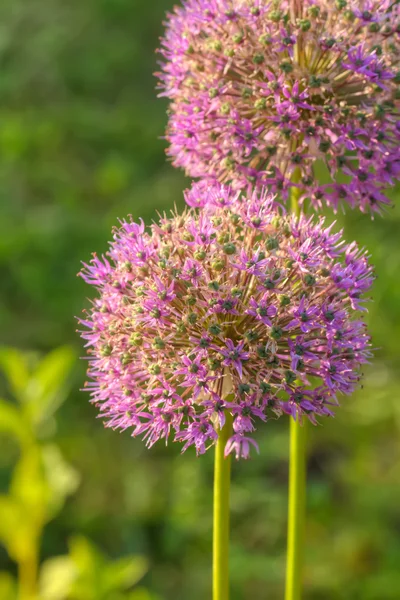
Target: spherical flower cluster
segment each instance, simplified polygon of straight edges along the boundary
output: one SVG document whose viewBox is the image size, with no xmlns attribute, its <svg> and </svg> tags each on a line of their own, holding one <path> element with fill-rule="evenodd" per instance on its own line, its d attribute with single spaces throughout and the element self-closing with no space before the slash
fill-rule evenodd
<svg viewBox="0 0 400 600">
<path fill-rule="evenodd" d="M 82 334 L 89 348 L 89 391 L 110 426 L 119 429 L 133 428 L 133 435 L 143 435 L 149 447 L 161 438 L 173 437 L 187 448 L 193 444 L 199 454 L 214 443 L 228 413 L 233 417 L 233 436 L 227 441 L 226 452 L 248 457 L 256 422 L 285 413 L 300 421 L 305 417 L 315 423 L 318 416 L 331 415 L 339 393 L 350 394 L 359 381 L 361 364 L 368 361 L 370 341 L 360 316 L 363 293 L 370 287 L 373 277 L 366 255 L 354 244 L 346 245 L 340 234 L 309 218 L 283 214 L 273 207 L 275 198 L 265 192 L 245 198 L 223 186 L 210 188 L 197 184 L 185 195 L 189 206 L 182 215 L 164 216 L 147 231 L 143 223 L 123 221 L 114 234 L 107 257 L 94 257 L 81 273 L 85 281 L 98 289 L 99 294 L 86 318 L 80 322 L 87 328 Z"/>
<path fill-rule="evenodd" d="M 317 210 L 325 203 L 337 210 L 339 204 L 377 212 L 389 202 L 382 190 L 398 178 L 400 170 L 399 86 L 400 82 L 400 3 L 393 0 L 284 0 L 278 2 L 264 0 L 187 0 L 170 15 L 161 48 L 164 59 L 159 77 L 162 95 L 172 99 L 167 134 L 174 165 L 181 167 L 192 177 L 209 177 L 223 183 L 230 183 L 235 189 L 267 185 L 284 196 L 293 184 L 301 191 L 301 200 L 308 199 Z"/>
</svg>

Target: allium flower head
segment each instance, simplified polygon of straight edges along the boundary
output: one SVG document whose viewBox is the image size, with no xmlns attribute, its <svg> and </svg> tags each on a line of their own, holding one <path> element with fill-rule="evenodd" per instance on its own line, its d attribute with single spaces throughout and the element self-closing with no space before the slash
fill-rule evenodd
<svg viewBox="0 0 400 600">
<path fill-rule="evenodd" d="M 124 220 L 116 230 L 107 257 L 95 256 L 82 272 L 84 280 L 97 288 L 99 294 L 86 318 L 80 321 L 86 328 L 82 335 L 89 349 L 89 390 L 109 426 L 121 429 L 132 428 L 132 435 L 142 435 L 150 446 L 160 439 L 172 437 L 184 443 L 183 449 L 193 445 L 200 454 L 214 443 L 227 411 L 233 416 L 234 435 L 228 441 L 226 451 L 247 457 L 256 423 L 286 413 L 297 419 L 309 418 L 314 424 L 319 416 L 331 415 L 339 393 L 350 394 L 358 383 L 360 367 L 370 356 L 368 335 L 358 312 L 363 309 L 363 294 L 370 287 L 373 277 L 366 255 L 354 244 L 345 244 L 340 234 L 310 218 L 283 215 L 273 208 L 274 197 L 265 193 L 245 198 L 225 187 L 208 188 L 199 184 L 185 195 L 189 206 L 183 213 L 162 218 L 147 231 L 143 224 Z"/>
<path fill-rule="evenodd" d="M 165 59 L 159 76 L 162 95 L 172 99 L 167 134 L 174 165 L 182 167 L 192 177 L 210 177 L 239 189 L 248 186 L 270 186 L 285 197 L 291 185 L 296 185 L 316 209 L 326 203 L 336 210 L 339 204 L 377 212 L 389 202 L 382 190 L 399 178 L 400 166 L 399 84 L 400 80 L 400 7 L 394 0 L 228 0 L 187 0 L 169 16 L 161 51 Z"/>
</svg>

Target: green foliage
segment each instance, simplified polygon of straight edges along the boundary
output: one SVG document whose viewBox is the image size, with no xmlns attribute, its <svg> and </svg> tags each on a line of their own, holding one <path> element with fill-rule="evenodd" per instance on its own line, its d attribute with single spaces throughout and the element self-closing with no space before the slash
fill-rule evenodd
<svg viewBox="0 0 400 600">
<path fill-rule="evenodd" d="M 54 439 L 57 427 L 49 428 L 47 424 L 66 398 L 69 390 L 70 377 L 76 356 L 70 347 L 60 347 L 39 360 L 37 356 L 25 354 L 11 348 L 0 349 L 0 361 L 8 386 L 19 403 L 0 400 L 0 434 L 14 437 L 20 447 L 19 458 L 13 469 L 8 494 L 0 494 L 0 542 L 7 550 L 9 557 L 19 566 L 19 578 L 18 585 L 8 573 L 0 573 L 0 597 L 9 600 L 16 598 L 17 590 L 20 600 L 121 600 L 123 590 L 131 590 L 147 571 L 147 561 L 139 555 L 133 555 L 112 561 L 107 560 L 97 548 L 81 535 L 72 538 L 68 555 L 48 559 L 42 564 L 38 583 L 36 574 L 39 567 L 40 544 L 45 525 L 63 509 L 67 497 L 76 491 L 80 479 L 77 470 L 66 461 Z M 141 600 L 134 590 L 128 594 L 131 600 Z"/>
<path fill-rule="evenodd" d="M 42 566 L 40 581 L 40 595 L 42 600 L 118 600 L 124 598 L 131 600 L 146 599 L 145 590 L 134 590 L 126 595 L 125 590 L 129 590 L 141 580 L 148 568 L 147 561 L 139 556 L 129 556 L 110 562 L 95 546 L 82 536 L 71 538 L 69 555 L 48 559 Z"/>
<path fill-rule="evenodd" d="M 108 596 L 149 600 L 147 587 L 167 600 L 202 600 L 209 597 L 211 525 L 212 456 L 197 459 L 190 453 L 180 456 L 176 448 L 160 446 L 149 451 L 131 436 L 104 429 L 83 388 L 85 362 L 75 362 L 76 372 L 70 372 L 73 346 L 75 356 L 84 352 L 75 331 L 74 315 L 80 315 L 89 289 L 76 275 L 82 260 L 89 260 L 91 251 L 104 252 L 113 225 L 128 213 L 149 223 L 159 210 L 182 204 L 182 190 L 188 183 L 164 161 L 165 101 L 156 98 L 154 72 L 157 68 L 156 49 L 165 11 L 171 10 L 175 0 L 68 0 L 3 0 L 0 4 L 0 180 L 0 328 L 2 345 L 36 350 L 30 355 L 9 349 L 0 353 L 0 362 L 8 380 L 0 383 L 0 494 L 0 535 L 15 556 L 22 555 L 36 534 L 26 519 L 26 506 L 32 506 L 41 524 L 41 563 L 56 560 L 46 584 L 55 598 L 94 576 L 72 574 L 67 540 L 83 535 L 112 557 L 109 566 L 121 556 L 149 556 L 151 577 L 143 590 L 118 585 Z M 396 209 L 373 221 L 354 212 L 338 219 L 348 239 L 357 239 L 370 250 L 378 275 L 367 319 L 377 350 L 372 366 L 366 370 L 365 387 L 355 397 L 343 399 L 337 418 L 311 430 L 308 498 L 306 600 L 396 600 L 400 595 L 400 505 L 400 402 L 400 318 L 399 191 L 395 191 Z M 234 465 L 232 503 L 232 600 L 282 599 L 286 537 L 287 423 L 283 420 L 266 424 L 259 432 L 260 457 Z M 4 552 L 0 553 L 0 599 L 15 599 L 15 565 Z M 25 468 L 27 480 L 38 477 L 32 493 L 16 482 Z M 22 542 L 12 542 L 12 519 L 20 541 L 20 526 L 27 532 Z M 36 352 L 46 351 L 50 357 L 39 370 Z M 38 448 L 12 475 L 14 467 L 33 447 Z M 70 388 L 69 402 L 60 403 Z"/>
</svg>

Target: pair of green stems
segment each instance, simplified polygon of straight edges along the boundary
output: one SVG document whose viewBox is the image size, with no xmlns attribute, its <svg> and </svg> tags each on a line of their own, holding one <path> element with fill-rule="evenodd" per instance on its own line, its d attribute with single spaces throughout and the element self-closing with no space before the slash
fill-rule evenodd
<svg viewBox="0 0 400 600">
<path fill-rule="evenodd" d="M 290 442 L 288 512 L 287 556 L 285 600 L 301 600 L 302 590 L 303 544 L 305 516 L 306 474 L 306 427 L 290 417 Z M 215 451 L 213 531 L 213 600 L 229 600 L 229 558 L 230 482 L 231 460 L 230 455 L 225 458 L 224 453 L 225 444 L 232 434 L 232 416 L 227 412 L 225 426 L 220 430 Z M 292 188 L 291 199 L 292 212 L 299 216 L 298 192 L 297 188 Z"/>
</svg>

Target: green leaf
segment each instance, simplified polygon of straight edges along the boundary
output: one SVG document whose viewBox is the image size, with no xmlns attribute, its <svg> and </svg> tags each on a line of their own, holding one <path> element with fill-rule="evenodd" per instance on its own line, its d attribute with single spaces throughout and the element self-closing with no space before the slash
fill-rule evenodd
<svg viewBox="0 0 400 600">
<path fill-rule="evenodd" d="M 24 508 L 24 520 L 28 519 L 36 523 L 40 524 L 44 522 L 49 498 L 49 489 L 47 483 L 39 446 L 33 446 L 27 454 L 25 452 L 15 467 L 10 488 L 10 495 Z"/>
<path fill-rule="evenodd" d="M 134 590 L 128 594 L 123 596 L 124 600 L 161 600 L 161 598 L 148 591 L 147 589 L 141 587 Z"/>
<path fill-rule="evenodd" d="M 148 562 L 143 556 L 129 556 L 110 562 L 91 541 L 81 536 L 76 536 L 70 542 L 70 555 L 79 573 L 73 587 L 72 597 L 76 598 L 101 600 L 103 598 L 117 597 L 116 592 L 125 591 L 137 584 L 148 570 Z"/>
<path fill-rule="evenodd" d="M 66 462 L 57 446 L 52 445 L 33 446 L 28 453 L 24 454 L 15 468 L 10 490 L 11 495 L 21 503 L 29 516 L 35 522 L 42 525 L 54 517 L 62 507 L 67 496 L 74 492 L 79 482 L 79 477 L 76 471 Z"/>
<path fill-rule="evenodd" d="M 0 366 L 6 377 L 10 388 L 15 397 L 22 402 L 24 399 L 24 392 L 28 383 L 29 377 L 29 371 L 26 359 L 23 353 L 13 348 L 2 347 L 4 348 L 0 348 Z"/>
<path fill-rule="evenodd" d="M 103 582 L 106 563 L 106 559 L 96 546 L 83 536 L 75 536 L 70 541 L 70 555 L 79 573 L 79 575 L 73 587 L 73 598 L 79 600 L 101 600 L 104 596 L 104 586 Z"/>
<path fill-rule="evenodd" d="M 31 520 L 31 516 L 25 509 L 22 503 L 17 499 L 10 496 L 2 495 L 0 498 L 0 539 L 6 548 L 10 557 L 16 561 L 20 561 L 31 554 L 35 538 L 37 533 L 36 526 Z"/>
<path fill-rule="evenodd" d="M 0 598 L 3 600 L 17 600 L 17 588 L 16 583 L 13 577 L 8 573 L 4 572 L 0 572 Z"/>
<path fill-rule="evenodd" d="M 115 561 L 108 565 L 106 570 L 104 583 L 109 592 L 123 589 L 127 589 L 137 584 L 142 578 L 148 570 L 148 562 L 144 557 L 135 555 L 137 556 L 128 556 Z"/>
<path fill-rule="evenodd" d="M 56 349 L 45 356 L 29 379 L 26 396 L 28 412 L 33 422 L 38 424 L 52 416 L 67 397 L 68 389 L 67 380 L 71 373 L 72 367 L 75 360 L 75 354 L 71 347 L 65 346 Z"/>
<path fill-rule="evenodd" d="M 46 481 L 49 489 L 48 503 L 47 508 L 47 518 L 52 517 L 61 510 L 67 497 L 73 493 L 77 489 L 80 479 L 78 472 L 68 463 L 64 459 L 59 449 L 56 445 L 51 444 L 45 446 L 41 449 Z"/>
<path fill-rule="evenodd" d="M 13 436 L 22 444 L 29 441 L 31 438 L 31 434 L 30 427 L 20 409 L 13 404 L 2 399 L 0 399 L 0 431 Z"/>
<path fill-rule="evenodd" d="M 77 577 L 78 573 L 77 569 L 72 560 L 69 556 L 59 556 L 46 560 L 43 564 L 40 572 L 39 581 L 40 600 L 64 600 L 70 597 L 70 592 L 73 584 Z"/>
</svg>

